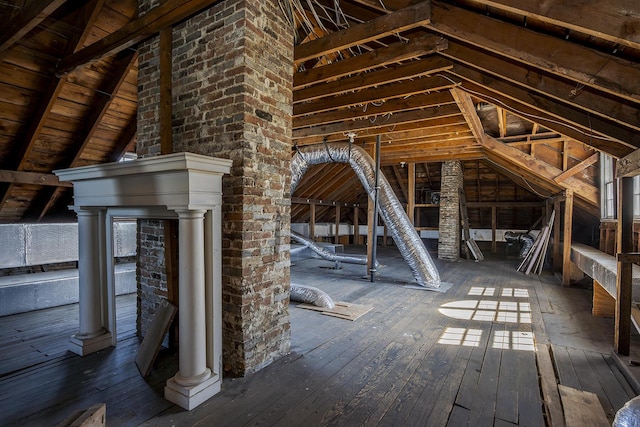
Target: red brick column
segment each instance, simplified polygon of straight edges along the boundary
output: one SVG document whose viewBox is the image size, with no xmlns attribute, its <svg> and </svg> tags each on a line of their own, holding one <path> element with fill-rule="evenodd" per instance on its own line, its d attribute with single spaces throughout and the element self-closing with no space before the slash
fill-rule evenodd
<svg viewBox="0 0 640 427">
<path fill-rule="evenodd" d="M 293 34 L 280 12 L 277 1 L 224 1 L 173 29 L 173 139 L 175 152 L 186 151 L 234 160 L 230 176 L 224 178 L 223 215 L 223 360 L 225 371 L 240 375 L 256 371 L 288 352 L 290 345 L 288 309 L 289 273 L 290 179 L 293 48 Z M 138 149 L 140 154 L 153 155 L 159 151 L 157 72 L 157 40 L 151 40 L 140 47 L 139 97 L 139 118 Z"/>
</svg>

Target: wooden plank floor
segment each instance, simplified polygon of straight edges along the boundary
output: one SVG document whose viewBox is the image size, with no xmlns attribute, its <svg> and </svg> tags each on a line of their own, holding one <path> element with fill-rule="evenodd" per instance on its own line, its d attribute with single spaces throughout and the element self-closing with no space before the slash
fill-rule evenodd
<svg viewBox="0 0 640 427">
<path fill-rule="evenodd" d="M 81 358 L 66 351 L 66 339 L 77 327 L 77 306 L 71 306 L 0 318 L 0 425 L 52 425 L 74 411 L 99 402 L 107 402 L 107 425 L 202 426 L 278 425 L 483 426 L 545 426 L 545 422 L 534 348 L 536 343 L 550 344 L 560 384 L 596 393 L 610 418 L 634 393 L 610 355 L 613 320 L 590 317 L 590 289 L 562 289 L 554 276 L 526 276 L 515 271 L 519 260 L 490 257 L 480 263 L 464 260 L 452 263 L 437 263 L 443 280 L 453 285 L 446 293 L 404 288 L 412 275 L 394 248 L 379 248 L 383 266 L 374 284 L 365 279 L 364 266 L 343 265 L 340 270 L 333 269 L 333 263 L 317 260 L 302 260 L 292 266 L 292 280 L 321 288 L 336 300 L 374 306 L 373 310 L 354 322 L 295 307 L 295 303 L 290 307 L 292 342 L 291 354 L 248 378 L 224 378 L 221 393 L 189 413 L 163 400 L 163 384 L 177 369 L 176 353 L 162 352 L 148 381 L 142 380 L 133 363 L 139 342 L 133 333 L 135 326 L 135 297 L 118 298 L 119 347 Z M 633 337 L 633 349 L 638 348 L 638 336 Z"/>
</svg>

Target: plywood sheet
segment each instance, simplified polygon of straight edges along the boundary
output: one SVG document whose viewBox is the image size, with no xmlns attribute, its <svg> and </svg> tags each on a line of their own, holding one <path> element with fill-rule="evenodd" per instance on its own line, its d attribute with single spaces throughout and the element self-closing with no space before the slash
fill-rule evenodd
<svg viewBox="0 0 640 427">
<path fill-rule="evenodd" d="M 567 386 L 559 385 L 559 391 L 564 409 L 566 426 L 569 427 L 604 427 L 610 425 L 600 402 L 596 394 L 589 392 L 578 390 Z"/>
<path fill-rule="evenodd" d="M 372 306 L 355 304 L 336 301 L 334 309 L 329 309 L 324 307 L 320 307 L 307 304 L 300 304 L 296 307 L 312 310 L 319 311 L 323 314 L 348 320 L 354 321 L 370 311 L 375 307 Z"/>
</svg>

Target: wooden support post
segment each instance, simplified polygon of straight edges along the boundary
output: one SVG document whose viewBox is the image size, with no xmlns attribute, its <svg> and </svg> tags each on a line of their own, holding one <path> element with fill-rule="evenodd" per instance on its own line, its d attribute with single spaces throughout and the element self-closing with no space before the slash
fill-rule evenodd
<svg viewBox="0 0 640 427">
<path fill-rule="evenodd" d="M 354 244 L 357 245 L 360 243 L 359 240 L 359 207 L 354 207 L 353 226 L 354 224 L 354 236 L 353 241 L 354 239 Z"/>
<path fill-rule="evenodd" d="M 618 180 L 618 199 L 617 247 L 620 252 L 617 256 L 617 290 L 615 324 L 615 349 L 618 354 L 629 355 L 630 345 L 631 321 L 632 286 L 632 271 L 633 263 L 640 261 L 640 254 L 630 254 L 633 246 L 633 178 L 625 177 Z"/>
<path fill-rule="evenodd" d="M 628 253 L 633 251 L 633 178 L 630 177 L 618 178 L 618 196 L 617 201 L 618 205 L 617 238 L 617 247 L 619 252 L 624 253 Z"/>
<path fill-rule="evenodd" d="M 339 235 L 340 220 L 341 214 L 341 210 L 339 205 L 336 205 L 335 210 L 335 227 L 334 242 L 336 244 L 340 244 Z"/>
<path fill-rule="evenodd" d="M 572 231 L 573 201 L 574 197 L 573 190 L 566 190 L 564 221 L 563 246 L 562 282 L 563 286 L 570 286 L 571 270 L 571 264 L 570 255 L 571 251 Z"/>
<path fill-rule="evenodd" d="M 616 284 L 617 288 L 615 324 L 614 348 L 617 353 L 623 355 L 629 355 L 630 345 L 631 323 L 632 285 L 632 268 L 634 262 L 640 262 L 640 253 L 619 253 L 617 256 L 617 280 Z"/>
<path fill-rule="evenodd" d="M 309 237 L 311 240 L 315 240 L 315 226 L 316 210 L 316 206 L 314 203 L 310 204 L 310 210 L 309 231 Z"/>
<path fill-rule="evenodd" d="M 415 181 L 416 167 L 415 163 L 408 163 L 408 188 L 407 213 L 409 220 L 413 226 L 415 224 Z"/>
<path fill-rule="evenodd" d="M 561 254 L 561 241 L 560 237 L 561 233 L 561 223 L 560 225 L 561 217 L 561 207 L 560 200 L 554 200 L 554 210 L 556 213 L 554 220 L 553 229 L 553 272 L 558 272 L 562 269 Z"/>
<path fill-rule="evenodd" d="M 371 270 L 372 266 L 373 246 L 376 244 L 373 241 L 373 227 L 377 225 L 373 225 L 374 219 L 374 203 L 369 197 L 367 207 L 367 256 L 367 271 Z"/>
<path fill-rule="evenodd" d="M 497 225 L 497 209 L 495 206 L 491 208 L 491 212 L 492 234 L 492 253 L 496 253 L 497 251 L 496 233 Z"/>
</svg>

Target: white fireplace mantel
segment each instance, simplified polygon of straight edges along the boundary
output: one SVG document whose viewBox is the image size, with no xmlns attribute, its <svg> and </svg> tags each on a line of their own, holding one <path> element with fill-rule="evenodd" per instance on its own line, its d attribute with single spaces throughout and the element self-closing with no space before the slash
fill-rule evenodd
<svg viewBox="0 0 640 427">
<path fill-rule="evenodd" d="M 70 207 L 77 212 L 79 231 L 79 331 L 70 339 L 70 349 L 80 355 L 85 355 L 116 344 L 113 245 L 113 219 L 122 217 L 131 218 L 178 218 L 179 226 L 179 357 L 179 372 L 166 382 L 165 397 L 186 409 L 191 410 L 217 393 L 221 384 L 222 307 L 221 302 L 221 226 L 222 176 L 230 172 L 232 161 L 188 153 L 179 153 L 121 162 L 54 171 L 61 181 L 72 181 L 74 189 L 74 204 Z"/>
</svg>

